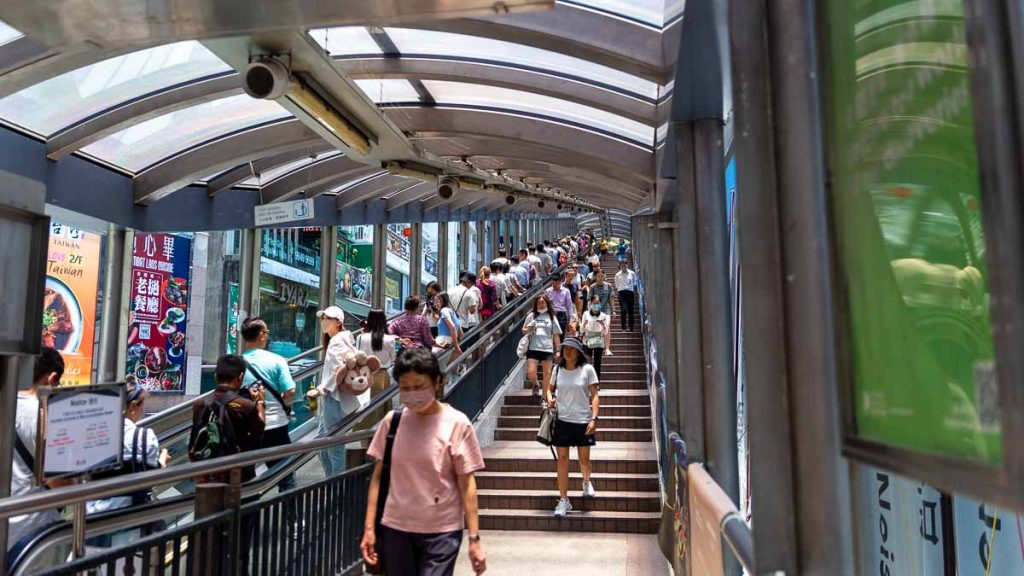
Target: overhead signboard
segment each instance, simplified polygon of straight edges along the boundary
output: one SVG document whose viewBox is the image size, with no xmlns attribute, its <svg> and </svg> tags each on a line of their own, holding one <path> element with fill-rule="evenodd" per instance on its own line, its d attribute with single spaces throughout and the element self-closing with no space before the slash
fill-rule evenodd
<svg viewBox="0 0 1024 576">
<path fill-rule="evenodd" d="M 37 442 L 41 458 L 37 458 L 37 473 L 46 478 L 57 476 L 76 476 L 119 466 L 122 458 L 123 430 L 124 384 L 106 384 L 80 387 L 46 388 L 40 389 L 40 409 L 42 414 Z"/>
<path fill-rule="evenodd" d="M 286 223 L 314 219 L 314 203 L 312 199 L 300 200 L 255 206 L 255 226 L 271 226 Z"/>
</svg>

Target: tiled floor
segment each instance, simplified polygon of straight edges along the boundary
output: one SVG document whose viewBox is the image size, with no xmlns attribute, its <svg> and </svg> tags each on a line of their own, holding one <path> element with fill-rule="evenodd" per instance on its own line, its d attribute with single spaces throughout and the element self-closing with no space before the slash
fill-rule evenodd
<svg viewBox="0 0 1024 576">
<path fill-rule="evenodd" d="M 539 532 L 484 532 L 483 536 L 488 565 L 487 576 L 671 576 L 671 571 L 657 545 L 657 537 L 653 535 L 603 534 Z M 455 575 L 460 576 L 472 576 L 473 572 L 469 564 L 467 546 L 464 541 Z"/>
</svg>

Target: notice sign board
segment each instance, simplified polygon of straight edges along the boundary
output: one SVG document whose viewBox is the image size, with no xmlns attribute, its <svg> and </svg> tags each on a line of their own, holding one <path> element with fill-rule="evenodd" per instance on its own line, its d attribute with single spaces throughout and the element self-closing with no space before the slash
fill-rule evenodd
<svg viewBox="0 0 1024 576">
<path fill-rule="evenodd" d="M 290 222 L 314 219 L 314 203 L 312 199 L 294 201 L 255 206 L 255 226 L 270 226 Z"/>
<path fill-rule="evenodd" d="M 40 391 L 40 424 L 37 442 L 41 458 L 37 473 L 43 478 L 58 476 L 76 476 L 120 466 L 122 458 L 123 432 L 124 384 L 106 384 L 80 387 L 45 388 Z"/>
</svg>

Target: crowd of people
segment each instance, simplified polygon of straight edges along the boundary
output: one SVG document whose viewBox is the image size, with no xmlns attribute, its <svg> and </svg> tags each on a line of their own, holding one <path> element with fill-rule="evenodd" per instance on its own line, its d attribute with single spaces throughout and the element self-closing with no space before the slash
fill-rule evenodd
<svg viewBox="0 0 1024 576">
<path fill-rule="evenodd" d="M 355 430 L 380 422 L 367 454 L 378 461 L 372 479 L 361 551 L 368 565 L 386 564 L 391 573 L 452 574 L 465 527 L 469 532 L 471 566 L 479 574 L 487 568 L 478 532 L 475 473 L 485 467 L 472 423 L 466 415 L 438 400 L 444 381 L 440 353 L 450 350 L 454 359 L 464 352 L 466 333 L 522 298 L 533 287 L 549 279 L 551 285 L 533 296 L 521 330 L 529 344 L 525 353 L 527 377 L 539 402 L 557 410 L 558 423 L 552 443 L 557 449 L 559 499 L 554 515 L 563 517 L 573 508 L 567 496 L 570 447 L 576 447 L 583 476 L 582 496 L 595 497 L 589 458 L 597 427 L 602 356 L 611 356 L 612 295 L 618 298 L 622 331 L 633 331 L 636 275 L 628 266 L 629 246 L 623 239 L 615 248 L 619 267 L 609 283 L 599 255 L 607 254 L 612 245 L 589 232 L 527 246 L 511 254 L 503 248 L 489 265 L 459 274 L 458 283 L 445 290 L 436 282 L 429 283 L 424 297 L 412 296 L 404 302 L 404 313 L 388 322 L 382 310 L 371 311 L 358 335 L 346 329 L 344 310 L 330 305 L 317 313 L 323 337 L 323 367 L 318 382 L 304 394 L 316 417 L 318 437 L 331 435 L 394 381 L 404 408 L 389 412 L 386 406 Z M 289 444 L 293 404 L 300 395 L 286 359 L 268 350 L 271 329 L 261 317 L 249 317 L 241 325 L 242 353 L 224 355 L 216 361 L 213 392 L 192 402 L 193 424 L 188 446 L 189 460 L 200 461 Z M 59 385 L 64 363 L 58 351 L 46 347 L 36 362 L 33 386 L 18 394 L 12 495 L 37 489 L 33 458 L 39 410 L 36 387 Z M 165 467 L 170 459 L 154 432 L 136 424 L 145 412 L 146 390 L 129 382 L 124 415 L 124 465 L 104 477 Z M 42 527 L 55 520 L 55 512 L 11 518 L 9 555 L 14 554 Z M 148 490 L 88 503 L 90 514 L 139 505 L 154 497 Z M 339 475 L 352 465 L 345 445 L 323 449 L 319 457 L 326 476 Z M 370 384 L 358 389 L 344 375 L 356 358 L 373 358 Z M 149 527 L 90 540 L 91 545 L 108 546 L 159 527 Z M 230 482 L 227 472 L 195 478 L 197 482 Z M 279 492 L 296 487 L 294 474 L 286 474 L 278 483 Z M 256 478 L 254 465 L 240 470 L 242 482 Z M 287 510 L 293 538 L 303 528 Z M 243 527 L 243 547 L 250 541 L 254 526 Z M 63 480 L 51 480 L 46 487 L 60 486 Z"/>
</svg>

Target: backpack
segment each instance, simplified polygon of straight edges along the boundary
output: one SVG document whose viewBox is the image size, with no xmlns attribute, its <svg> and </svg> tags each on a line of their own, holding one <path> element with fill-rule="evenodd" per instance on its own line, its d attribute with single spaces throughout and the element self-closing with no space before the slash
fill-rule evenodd
<svg viewBox="0 0 1024 576">
<path fill-rule="evenodd" d="M 193 429 L 189 444 L 189 461 L 203 461 L 239 453 L 239 449 L 233 425 L 227 405 L 238 397 L 234 394 L 230 394 L 224 398 L 223 402 L 218 402 L 212 397 L 207 399 L 196 425 Z"/>
</svg>

